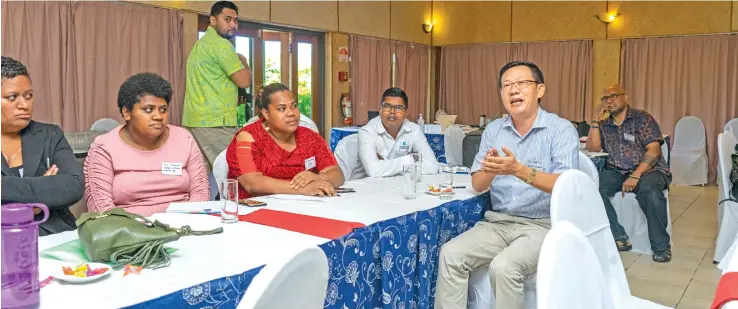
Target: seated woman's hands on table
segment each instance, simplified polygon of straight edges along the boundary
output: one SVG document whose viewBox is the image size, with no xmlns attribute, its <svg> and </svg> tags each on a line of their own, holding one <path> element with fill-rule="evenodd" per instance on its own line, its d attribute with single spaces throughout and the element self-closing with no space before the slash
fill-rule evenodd
<svg viewBox="0 0 738 309">
<path fill-rule="evenodd" d="M 322 197 L 326 195 L 332 196 L 336 196 L 335 188 L 332 184 L 324 180 L 318 175 L 309 170 L 297 173 L 290 183 L 293 189 L 304 195 L 314 196 L 316 195 Z"/>
</svg>

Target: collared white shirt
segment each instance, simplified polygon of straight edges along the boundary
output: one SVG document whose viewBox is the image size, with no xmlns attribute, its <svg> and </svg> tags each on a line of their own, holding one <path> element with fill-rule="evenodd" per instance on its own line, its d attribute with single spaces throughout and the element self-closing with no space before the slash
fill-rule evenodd
<svg viewBox="0 0 738 309">
<path fill-rule="evenodd" d="M 420 153 L 422 157 L 422 174 L 437 174 L 439 165 L 424 133 L 420 130 L 420 126 L 405 119 L 401 127 L 396 139 L 387 132 L 380 117 L 375 117 L 359 130 L 359 156 L 362 164 L 369 177 L 391 177 L 402 173 L 404 165 L 415 164 L 410 153 Z M 378 153 L 383 159 L 377 158 Z"/>
</svg>

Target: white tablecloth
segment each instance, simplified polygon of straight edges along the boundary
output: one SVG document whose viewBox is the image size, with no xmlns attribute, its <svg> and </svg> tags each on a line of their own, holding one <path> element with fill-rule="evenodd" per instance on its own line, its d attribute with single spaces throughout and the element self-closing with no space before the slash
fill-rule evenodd
<svg viewBox="0 0 738 309">
<path fill-rule="evenodd" d="M 245 222 L 222 224 L 219 217 L 207 215 L 175 214 L 155 214 L 153 218 L 174 226 L 189 225 L 195 230 L 203 230 L 223 226 L 224 230 L 222 234 L 206 236 L 188 236 L 168 245 L 178 249 L 172 256 L 172 265 L 156 270 L 144 269 L 140 275 L 130 275 L 123 277 L 123 270 L 116 271 L 107 277 L 93 283 L 79 285 L 67 284 L 56 281 L 41 289 L 41 308 L 118 308 L 140 303 L 208 281 L 241 273 L 267 263 L 271 259 L 282 254 L 293 247 L 326 243 L 327 239 Z M 423 184 L 418 185 L 418 197 L 413 200 L 402 199 L 403 177 L 376 179 L 371 178 L 348 182 L 343 187 L 356 189 L 357 193 L 347 193 L 338 198 L 325 202 L 302 202 L 268 199 L 268 209 L 278 210 L 347 221 L 361 222 L 367 225 L 417 211 L 429 209 L 448 202 L 422 192 L 426 188 L 424 184 L 438 184 L 442 179 L 442 175 L 423 175 Z M 76 238 L 76 232 L 72 231 L 39 238 L 39 250 L 43 250 Z M 466 189 L 457 189 L 453 199 L 464 200 L 478 195 L 471 188 L 471 179 L 469 175 L 455 175 L 455 186 L 466 186 Z M 55 274 L 64 262 L 40 258 L 40 280 Z M 245 212 L 258 210 L 251 208 Z"/>
</svg>

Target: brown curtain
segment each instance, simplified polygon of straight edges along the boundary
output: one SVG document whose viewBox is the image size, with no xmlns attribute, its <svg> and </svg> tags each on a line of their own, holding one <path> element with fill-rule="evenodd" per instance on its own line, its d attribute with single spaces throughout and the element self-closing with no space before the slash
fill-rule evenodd
<svg viewBox="0 0 738 309">
<path fill-rule="evenodd" d="M 561 42 L 549 42 L 482 44 L 443 47 L 441 51 L 439 107 L 448 113 L 458 115 L 457 123 L 478 124 L 479 116 L 483 114 L 489 117 L 500 116 L 506 112 L 502 105 L 497 85 L 499 70 L 506 63 L 514 60 L 529 61 L 537 64 L 543 73 L 546 86 L 546 93 L 541 102 L 542 108 L 573 121 L 583 121 L 589 113 L 592 73 L 592 41 L 563 41 Z"/>
<path fill-rule="evenodd" d="M 705 126 L 709 173 L 708 178 L 711 183 L 716 180 L 717 147 L 716 143 L 718 134 L 722 132 L 725 124 L 731 119 L 738 117 L 738 35 L 732 34 L 662 38 L 625 39 L 622 46 L 621 81 L 628 94 L 628 101 L 633 107 L 647 111 L 655 117 L 659 124 L 663 133 L 672 136 L 673 142 L 675 126 L 679 119 L 685 116 L 695 116 L 701 119 Z"/>
<path fill-rule="evenodd" d="M 2 53 L 22 61 L 29 69 L 37 96 L 34 119 L 58 124 L 66 131 L 87 131 L 94 121 L 100 118 L 111 118 L 121 121 L 117 105 L 117 92 L 122 82 L 131 75 L 142 72 L 156 72 L 172 83 L 174 96 L 170 108 L 170 123 L 180 125 L 185 83 L 185 68 L 183 59 L 183 15 L 177 11 L 119 2 L 81 2 L 4 2 L 2 8 L 3 28 Z"/>
<path fill-rule="evenodd" d="M 404 90 L 408 96 L 408 104 L 407 119 L 414 122 L 417 121 L 418 114 L 425 113 L 425 107 L 427 106 L 429 85 L 428 86 L 429 68 L 429 57 L 430 47 L 426 45 L 402 42 L 394 42 L 394 49 L 396 56 L 395 86 Z M 431 118 L 427 115 L 423 115 L 426 122 Z"/>
<path fill-rule="evenodd" d="M 86 130 L 98 118 L 111 118 L 122 121 L 117 104 L 117 96 L 120 85 L 130 76 L 142 72 L 154 72 L 166 79 L 172 84 L 174 96 L 169 109 L 170 122 L 177 125 L 181 123 L 182 108 L 185 88 L 183 53 L 183 15 L 178 11 L 118 2 L 79 2 L 74 12 L 75 31 L 74 36 L 75 70 L 77 78 L 77 92 L 80 99 L 75 106 L 75 113 L 68 119 L 77 125 L 76 130 Z"/>
<path fill-rule="evenodd" d="M 389 40 L 378 39 L 362 36 L 351 35 L 350 40 L 350 52 L 351 56 L 350 67 L 351 76 L 350 97 L 353 109 L 353 122 L 357 125 L 364 125 L 368 120 L 368 111 L 377 111 L 381 103 L 381 96 L 384 91 L 391 86 L 391 75 L 392 53 L 393 42 Z"/>
<path fill-rule="evenodd" d="M 2 5 L 2 55 L 11 57 L 21 62 L 27 66 L 33 85 L 36 97 L 33 116 L 34 120 L 50 123 L 63 124 L 64 105 L 77 103 L 74 84 L 75 80 L 71 68 L 73 59 L 68 47 L 72 34 L 72 3 L 67 1 L 22 2 L 4 1 Z M 61 126 L 66 129 L 71 129 L 71 126 Z"/>
</svg>

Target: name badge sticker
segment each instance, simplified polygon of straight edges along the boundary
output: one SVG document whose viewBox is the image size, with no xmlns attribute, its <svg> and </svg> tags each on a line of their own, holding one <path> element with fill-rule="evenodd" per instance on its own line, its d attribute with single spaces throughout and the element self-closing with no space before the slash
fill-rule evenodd
<svg viewBox="0 0 738 309">
<path fill-rule="evenodd" d="M 167 162 L 162 162 L 162 175 L 182 176 L 182 165 L 181 163 Z"/>
<path fill-rule="evenodd" d="M 627 141 L 631 142 L 635 142 L 635 138 L 634 135 L 626 133 L 624 133 L 624 139 Z"/>
<path fill-rule="evenodd" d="M 316 160 L 315 156 L 314 156 L 305 160 L 305 168 L 306 170 L 310 170 L 314 168 L 316 168 Z"/>
</svg>

